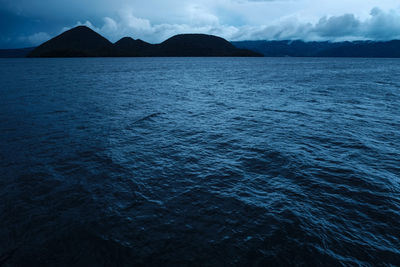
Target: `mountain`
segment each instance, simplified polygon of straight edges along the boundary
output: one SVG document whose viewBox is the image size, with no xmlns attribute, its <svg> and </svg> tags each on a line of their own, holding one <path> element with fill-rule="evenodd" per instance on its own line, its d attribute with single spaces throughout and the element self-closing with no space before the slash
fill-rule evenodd
<svg viewBox="0 0 400 267">
<path fill-rule="evenodd" d="M 129 37 L 125 37 L 120 40 L 114 44 L 114 52 L 116 56 L 127 57 L 138 57 L 143 56 L 150 53 L 151 48 L 152 50 L 153 45 L 149 43 L 143 41 L 139 39 L 135 40 L 133 38 Z"/>
<path fill-rule="evenodd" d="M 298 40 L 294 41 L 246 41 L 232 42 L 236 47 L 244 49 L 249 49 L 260 53 L 268 57 L 281 57 L 285 56 L 296 57 L 361 57 L 400 58 L 400 40 L 385 41 L 387 42 L 367 41 L 341 42 L 306 42 Z"/>
<path fill-rule="evenodd" d="M 260 56 L 256 53 L 245 49 L 239 49 L 234 46 L 226 40 L 220 37 L 210 35 L 200 34 L 180 34 L 182 35 L 177 35 L 170 38 L 158 45 L 158 56 L 193 57 L 199 56 L 208 57 L 218 57 L 224 56 L 228 57 L 233 56 Z"/>
<path fill-rule="evenodd" d="M 26 57 L 29 53 L 35 49 L 35 47 L 31 47 L 31 48 L 12 49 L 0 49 L 0 58 L 21 58 Z"/>
<path fill-rule="evenodd" d="M 348 42 L 341 46 L 336 47 L 332 47 L 319 52 L 316 56 L 327 57 L 360 57 L 383 58 L 400 58 L 400 40 L 391 40 L 393 41 L 379 42 L 370 42 L 372 41 L 364 42 Z"/>
<path fill-rule="evenodd" d="M 30 53 L 27 57 L 129 57 L 152 56 L 165 57 L 174 56 L 178 57 L 193 56 L 225 56 L 229 57 L 238 56 L 262 56 L 261 54 L 245 49 L 241 49 L 237 48 L 224 39 L 216 36 L 201 34 L 183 34 L 172 37 L 160 44 L 150 44 L 140 40 L 136 40 L 126 37 L 113 44 L 97 33 L 85 26 L 79 26 L 69 30 L 39 46 Z"/>
<path fill-rule="evenodd" d="M 27 57 L 106 57 L 114 55 L 114 48 L 113 44 L 102 36 L 85 26 L 79 26 L 67 31 L 56 37 L 44 43 L 31 52 Z"/>
<path fill-rule="evenodd" d="M 164 57 L 173 56 L 177 57 L 194 56 L 247 56 L 288 57 L 377 57 L 400 58 L 400 40 L 395 40 L 382 42 L 374 41 L 334 42 L 305 42 L 300 40 L 272 41 L 247 41 L 229 42 L 222 38 L 216 36 L 201 34 L 183 34 L 174 36 L 159 44 L 150 44 L 139 39 L 135 40 L 129 37 L 125 37 L 113 44 L 97 33 L 85 26 L 78 26 L 48 41 L 36 48 L 12 49 L 0 50 L 0 57 L 38 57 L 146 57 L 153 56 Z"/>
<path fill-rule="evenodd" d="M 322 51 L 327 49 L 334 48 L 343 44 L 341 43 L 319 42 L 288 41 L 241 41 L 239 42 L 233 42 L 234 45 L 240 48 L 252 49 L 253 50 L 263 54 L 264 56 L 273 57 L 283 57 L 287 56 L 296 57 L 309 57 L 314 56 Z"/>
</svg>

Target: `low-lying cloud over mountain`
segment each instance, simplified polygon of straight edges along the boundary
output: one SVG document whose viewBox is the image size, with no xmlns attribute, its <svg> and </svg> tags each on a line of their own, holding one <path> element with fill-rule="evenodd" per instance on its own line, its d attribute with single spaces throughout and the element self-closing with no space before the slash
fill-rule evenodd
<svg viewBox="0 0 400 267">
<path fill-rule="evenodd" d="M 400 38 L 400 13 L 392 10 L 386 12 L 378 8 L 373 8 L 370 13 L 369 17 L 363 20 L 357 17 L 353 14 L 346 14 L 339 16 L 325 16 L 321 18 L 315 23 L 306 23 L 294 18 L 288 18 L 283 20 L 276 24 L 264 26 L 232 26 L 219 24 L 217 18 L 214 23 L 194 25 L 182 24 L 157 24 L 153 25 L 149 20 L 135 17 L 130 12 L 121 12 L 116 20 L 106 16 L 101 27 L 96 27 L 89 20 L 84 23 L 78 22 L 77 25 L 85 25 L 94 29 L 113 40 L 117 40 L 122 36 L 131 35 L 150 41 L 157 42 L 175 34 L 191 32 L 196 33 L 205 33 L 218 35 L 230 40 L 292 40 L 299 39 L 308 41 L 329 40 L 335 41 L 350 40 L 364 40 L 368 39 L 377 40 L 388 40 Z"/>
<path fill-rule="evenodd" d="M 299 39 L 309 41 L 331 40 L 331 41 L 354 40 L 391 40 L 400 38 L 400 13 L 394 10 L 384 11 L 378 8 L 373 8 L 370 13 L 370 16 L 365 19 L 361 19 L 352 14 L 346 14 L 339 16 L 325 16 L 321 18 L 315 23 L 303 23 L 295 19 L 288 19 L 279 24 L 262 27 L 259 29 L 254 28 L 240 35 L 234 36 L 234 39 L 247 39 L 252 40 L 256 39 L 275 40 L 292 40 Z"/>
<path fill-rule="evenodd" d="M 89 0 L 85 1 L 71 0 L 43 0 L 39 1 L 25 0 L 0 0 L 0 48 L 28 46 L 37 45 L 69 28 L 79 25 L 87 25 L 114 42 L 124 36 L 130 36 L 155 43 L 173 35 L 183 33 L 204 33 L 218 35 L 229 40 L 291 40 L 296 39 L 307 40 L 330 40 L 334 41 L 349 40 L 388 40 L 400 38 L 400 3 L 396 0 L 354 0 L 350 2 L 343 0 L 332 1 L 328 0 L 191 0 L 184 1 L 172 0 L 167 1 L 157 0 L 138 1 L 118 0 L 111 1 L 103 0 Z"/>
</svg>

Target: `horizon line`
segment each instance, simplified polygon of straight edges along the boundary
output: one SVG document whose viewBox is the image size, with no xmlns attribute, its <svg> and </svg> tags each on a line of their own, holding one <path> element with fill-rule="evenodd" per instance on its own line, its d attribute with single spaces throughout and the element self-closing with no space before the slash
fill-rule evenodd
<svg viewBox="0 0 400 267">
<path fill-rule="evenodd" d="M 193 34 L 193 35 L 197 34 L 202 35 L 213 36 L 221 38 L 231 43 L 240 42 L 293 42 L 300 41 L 306 43 L 311 43 L 315 42 L 320 43 L 344 43 L 349 42 L 347 43 L 362 42 L 377 42 L 375 43 L 383 42 L 400 41 L 400 39 L 369 39 L 339 40 L 305 40 L 300 38 L 296 39 L 252 39 L 238 40 L 234 41 L 228 40 L 220 36 L 211 34 L 203 33 L 180 33 L 171 36 L 163 41 L 163 42 L 173 37 L 181 35 L 189 35 Z M 128 36 L 121 37 L 121 38 L 114 42 L 110 41 L 109 39 L 90 27 L 86 25 L 80 25 L 67 29 L 59 34 L 45 41 L 38 45 L 34 46 L 22 47 L 0 48 L 0 50 L 19 50 L 36 48 L 45 43 L 68 31 L 78 28 L 86 28 L 98 34 L 110 42 L 110 43 L 115 44 L 121 40 L 125 38 L 130 38 L 134 40 L 139 40 L 153 45 L 162 44 L 160 43 L 152 43 L 145 41 L 141 39 L 135 39 L 134 37 Z"/>
</svg>

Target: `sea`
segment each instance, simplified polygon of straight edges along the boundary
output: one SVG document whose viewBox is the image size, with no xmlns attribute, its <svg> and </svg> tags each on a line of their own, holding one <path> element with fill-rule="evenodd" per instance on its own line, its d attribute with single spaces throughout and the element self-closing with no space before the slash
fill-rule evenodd
<svg viewBox="0 0 400 267">
<path fill-rule="evenodd" d="M 0 266 L 400 266 L 400 59 L 302 58 L 76 58 L 72 59 L 0 59 Z"/>
</svg>

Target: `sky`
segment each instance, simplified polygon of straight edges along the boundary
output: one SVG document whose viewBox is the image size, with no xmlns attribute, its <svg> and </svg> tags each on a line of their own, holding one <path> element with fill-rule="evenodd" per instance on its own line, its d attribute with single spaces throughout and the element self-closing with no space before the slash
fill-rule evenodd
<svg viewBox="0 0 400 267">
<path fill-rule="evenodd" d="M 217 35 L 232 41 L 247 40 L 294 40 L 317 41 L 328 40 L 332 41 L 355 40 L 383 40 L 400 39 L 400 0 L 394 0 L 204 0 L 44 0 L 0 0 L 0 48 L 19 48 L 36 46 L 68 29 L 80 25 L 86 25 L 95 30 L 113 42 L 127 36 L 156 44 L 178 33 L 203 33 Z"/>
</svg>

